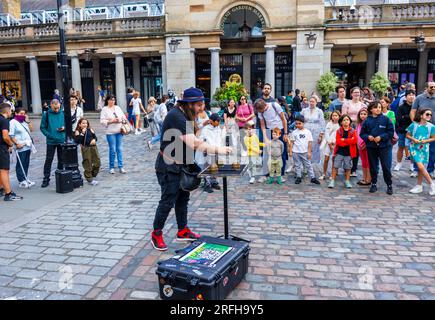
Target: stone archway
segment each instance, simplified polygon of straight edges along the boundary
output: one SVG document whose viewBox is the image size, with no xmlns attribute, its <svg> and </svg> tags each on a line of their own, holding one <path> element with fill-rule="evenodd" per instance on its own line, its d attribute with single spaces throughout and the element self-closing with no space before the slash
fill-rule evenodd
<svg viewBox="0 0 435 320">
<path fill-rule="evenodd" d="M 270 27 L 270 21 L 268 16 L 266 12 L 263 7 L 256 2 L 252 1 L 237 1 L 223 8 L 217 19 L 216 26 L 219 29 L 223 30 L 225 22 L 227 21 L 230 16 L 236 14 L 240 12 L 246 11 L 250 14 L 258 18 L 259 23 L 260 22 L 263 29 Z"/>
</svg>

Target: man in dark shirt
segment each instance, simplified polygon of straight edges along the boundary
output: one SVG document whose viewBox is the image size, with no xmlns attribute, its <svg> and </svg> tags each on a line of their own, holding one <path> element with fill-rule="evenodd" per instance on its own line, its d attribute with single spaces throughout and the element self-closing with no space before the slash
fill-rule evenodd
<svg viewBox="0 0 435 320">
<path fill-rule="evenodd" d="M 396 131 L 398 135 L 398 144 L 397 159 L 397 163 L 393 170 L 399 172 L 402 166 L 403 154 L 404 150 L 406 155 L 409 158 L 410 154 L 407 144 L 406 146 L 406 130 L 412 122 L 410 115 L 411 109 L 417 93 L 413 90 L 406 90 L 406 99 L 403 104 L 398 107 L 397 113 L 396 120 L 397 118 L 396 127 Z M 411 162 L 411 171 L 413 170 L 413 166 Z"/>
<path fill-rule="evenodd" d="M 298 116 L 302 109 L 301 107 L 301 103 L 300 90 L 298 89 L 295 90 L 295 95 L 293 99 L 292 110 L 292 114 L 296 117 Z"/>
<path fill-rule="evenodd" d="M 18 196 L 11 190 L 10 183 L 9 175 L 10 165 L 10 154 L 14 145 L 12 140 L 9 135 L 9 120 L 7 120 L 11 115 L 11 106 L 6 103 L 0 103 L 0 129 L 1 133 L 0 144 L 0 196 L 4 196 L 4 201 L 13 201 L 22 200 L 23 198 Z"/>
</svg>

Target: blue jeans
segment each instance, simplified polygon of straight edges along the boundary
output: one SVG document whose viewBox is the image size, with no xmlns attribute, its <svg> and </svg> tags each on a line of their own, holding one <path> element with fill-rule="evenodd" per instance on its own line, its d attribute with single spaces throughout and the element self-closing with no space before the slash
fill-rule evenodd
<svg viewBox="0 0 435 320">
<path fill-rule="evenodd" d="M 123 160 L 122 147 L 122 143 L 123 137 L 121 133 L 116 134 L 106 135 L 107 140 L 109 145 L 109 165 L 110 169 L 114 169 L 115 167 L 115 156 L 117 156 L 118 164 L 118 168 L 123 168 Z"/>
<path fill-rule="evenodd" d="M 162 127 L 162 123 L 158 123 L 160 124 L 157 124 L 158 128 L 158 134 L 156 134 L 153 138 L 152 136 L 151 143 L 153 145 L 160 141 L 161 137 Z"/>
<path fill-rule="evenodd" d="M 435 169 L 435 142 L 431 142 L 433 143 L 430 143 L 429 160 L 429 162 L 427 166 L 427 170 L 430 175 Z M 418 172 L 418 168 L 416 164 L 414 162 L 414 171 L 417 172 Z"/>
<path fill-rule="evenodd" d="M 21 152 L 17 152 L 17 156 L 16 171 L 17 180 L 20 182 L 26 181 L 26 178 L 28 174 L 29 165 L 30 161 L 31 150 Z M 21 161 L 21 166 L 20 163 L 20 159 Z M 23 171 L 24 168 L 24 173 Z"/>
</svg>

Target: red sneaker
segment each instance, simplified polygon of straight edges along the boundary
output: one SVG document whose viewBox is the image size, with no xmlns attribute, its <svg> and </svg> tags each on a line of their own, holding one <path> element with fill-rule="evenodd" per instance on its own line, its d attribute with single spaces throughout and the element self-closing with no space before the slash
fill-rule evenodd
<svg viewBox="0 0 435 320">
<path fill-rule="evenodd" d="M 179 230 L 177 234 L 177 241 L 194 241 L 200 238 L 201 236 L 198 234 L 193 233 L 188 227 L 186 227 L 182 230 Z"/>
<path fill-rule="evenodd" d="M 163 238 L 163 234 L 161 230 L 154 230 L 152 233 L 152 237 L 151 242 L 153 246 L 156 250 L 162 251 L 166 251 L 168 249 L 166 244 L 165 243 Z"/>
</svg>

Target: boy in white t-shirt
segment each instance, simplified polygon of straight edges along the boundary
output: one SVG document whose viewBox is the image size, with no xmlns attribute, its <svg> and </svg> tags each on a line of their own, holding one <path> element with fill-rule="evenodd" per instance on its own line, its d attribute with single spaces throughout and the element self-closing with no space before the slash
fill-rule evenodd
<svg viewBox="0 0 435 320">
<path fill-rule="evenodd" d="M 133 107 L 132 112 L 133 117 L 135 117 L 135 134 L 137 135 L 141 133 L 140 130 L 140 111 L 142 108 L 143 113 L 147 113 L 146 112 L 143 106 L 142 101 L 139 97 L 139 93 L 140 92 L 136 91 L 133 93 L 133 97 L 130 102 L 130 106 L 132 106 Z"/>
<path fill-rule="evenodd" d="M 290 136 L 289 156 L 293 157 L 295 168 L 296 174 L 296 178 L 295 183 L 299 185 L 302 181 L 302 169 L 304 165 L 306 167 L 311 179 L 311 183 L 320 184 L 320 180 L 316 179 L 315 175 L 311 161 L 312 153 L 312 148 L 313 138 L 311 132 L 307 129 L 304 128 L 304 117 L 300 115 L 295 120 L 295 125 L 297 129 L 292 132 Z"/>
</svg>

